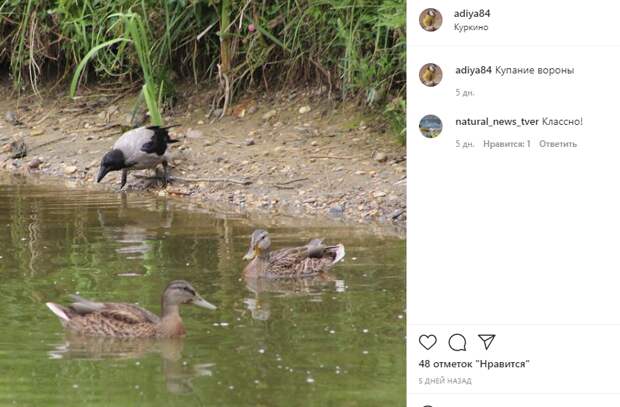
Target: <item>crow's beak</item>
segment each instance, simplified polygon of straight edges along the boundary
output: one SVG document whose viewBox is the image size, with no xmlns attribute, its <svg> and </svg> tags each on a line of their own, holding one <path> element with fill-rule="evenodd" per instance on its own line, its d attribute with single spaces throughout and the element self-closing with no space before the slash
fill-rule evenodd
<svg viewBox="0 0 620 407">
<path fill-rule="evenodd" d="M 97 183 L 99 183 L 105 176 L 110 170 L 109 168 L 102 166 L 101 165 L 97 178 Z"/>
<path fill-rule="evenodd" d="M 212 310 L 214 310 L 218 307 L 208 302 L 198 295 L 196 295 L 192 300 L 192 304 L 196 305 L 200 307 Z"/>
</svg>

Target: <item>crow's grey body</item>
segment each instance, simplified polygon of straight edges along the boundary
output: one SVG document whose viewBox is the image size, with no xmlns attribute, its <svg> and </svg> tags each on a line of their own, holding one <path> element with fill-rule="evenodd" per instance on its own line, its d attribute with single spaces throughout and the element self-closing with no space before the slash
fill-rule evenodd
<svg viewBox="0 0 620 407">
<path fill-rule="evenodd" d="M 125 158 L 125 164 L 132 170 L 137 170 L 154 168 L 165 161 L 168 161 L 168 156 L 165 152 L 159 156 L 156 152 L 147 152 L 143 150 L 144 146 L 150 143 L 155 132 L 145 127 L 141 127 L 129 131 L 125 133 L 114 143 L 113 148 L 121 151 Z"/>
<path fill-rule="evenodd" d="M 125 185 L 128 171 L 154 168 L 159 164 L 163 165 L 164 173 L 164 183 L 167 179 L 168 157 L 166 153 L 167 145 L 179 141 L 171 139 L 168 133 L 169 127 L 150 126 L 137 128 L 124 133 L 114 144 L 112 150 L 104 155 L 101 164 L 97 182 L 101 181 L 108 172 L 122 170 L 121 184 L 121 188 Z"/>
</svg>

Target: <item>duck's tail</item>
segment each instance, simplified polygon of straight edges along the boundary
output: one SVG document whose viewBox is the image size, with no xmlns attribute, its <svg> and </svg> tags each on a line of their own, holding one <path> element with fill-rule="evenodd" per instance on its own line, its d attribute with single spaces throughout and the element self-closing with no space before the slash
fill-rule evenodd
<svg viewBox="0 0 620 407">
<path fill-rule="evenodd" d="M 86 299 L 76 294 L 70 294 L 69 296 L 73 302 L 70 306 L 70 310 L 80 315 L 91 313 L 100 310 L 104 308 L 104 304 Z"/>
<path fill-rule="evenodd" d="M 332 266 L 342 260 L 345 256 L 345 250 L 344 245 L 340 244 L 336 245 L 329 248 L 335 251 L 335 257 L 332 263 Z"/>
<path fill-rule="evenodd" d="M 330 265 L 330 266 L 335 264 L 342 260 L 345 256 L 345 250 L 344 245 L 340 244 L 331 246 L 327 246 L 323 245 L 323 239 L 313 239 L 308 243 L 307 247 L 308 253 L 308 257 L 327 258 L 333 256 L 333 260 Z"/>
<path fill-rule="evenodd" d="M 67 322 L 71 319 L 69 310 L 62 306 L 51 302 L 49 302 L 45 305 L 59 318 L 62 325 L 65 326 Z"/>
</svg>

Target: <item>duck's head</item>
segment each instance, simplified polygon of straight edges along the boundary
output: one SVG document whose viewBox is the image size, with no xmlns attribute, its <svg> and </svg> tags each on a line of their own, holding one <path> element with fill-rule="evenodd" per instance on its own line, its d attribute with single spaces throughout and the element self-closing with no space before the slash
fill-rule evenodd
<svg viewBox="0 0 620 407">
<path fill-rule="evenodd" d="M 213 310 L 216 309 L 216 306 L 208 302 L 200 296 L 188 281 L 181 280 L 177 280 L 170 283 L 165 290 L 162 297 L 163 307 L 172 305 L 174 306 L 184 304 L 192 304 L 201 307 Z"/>
<path fill-rule="evenodd" d="M 125 158 L 123 152 L 117 149 L 113 149 L 104 155 L 101 162 L 99 172 L 97 178 L 98 184 L 105 176 L 105 175 L 111 171 L 117 171 L 125 168 Z"/>
<path fill-rule="evenodd" d="M 251 236 L 251 240 L 249 249 L 245 256 L 244 255 L 244 260 L 251 260 L 256 257 L 261 255 L 269 250 L 271 245 L 271 241 L 268 232 L 262 229 L 258 229 L 253 232 Z"/>
</svg>

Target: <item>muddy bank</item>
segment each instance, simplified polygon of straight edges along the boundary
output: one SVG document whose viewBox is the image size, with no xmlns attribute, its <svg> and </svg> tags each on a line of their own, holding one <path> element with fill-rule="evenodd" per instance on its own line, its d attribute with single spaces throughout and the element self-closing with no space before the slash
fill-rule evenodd
<svg viewBox="0 0 620 407">
<path fill-rule="evenodd" d="M 173 195 L 222 210 L 254 216 L 279 215 L 330 222 L 367 223 L 394 228 L 404 233 L 406 217 L 406 165 L 405 148 L 375 120 L 366 116 L 353 106 L 329 102 L 320 90 L 298 90 L 269 95 L 249 95 L 231 107 L 229 114 L 220 119 L 220 112 L 211 110 L 204 92 L 184 91 L 177 106 L 165 115 L 166 124 L 179 124 L 172 131 L 172 136 L 182 141 L 171 146 L 173 181 L 163 190 L 159 181 L 148 178 L 153 172 L 141 171 L 130 173 L 127 192 L 150 191 L 162 195 Z M 132 92 L 125 96 L 99 90 L 71 101 L 63 92 L 53 96 L 12 98 L 6 88 L 0 89 L 0 170 L 28 175 L 37 174 L 69 179 L 78 184 L 92 184 L 102 156 L 130 122 L 135 97 Z M 110 174 L 97 188 L 119 190 L 120 173 Z M 137 122 L 147 118 L 143 114 L 137 114 Z"/>
</svg>

